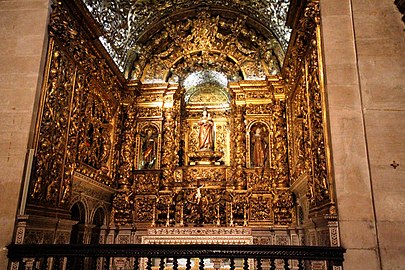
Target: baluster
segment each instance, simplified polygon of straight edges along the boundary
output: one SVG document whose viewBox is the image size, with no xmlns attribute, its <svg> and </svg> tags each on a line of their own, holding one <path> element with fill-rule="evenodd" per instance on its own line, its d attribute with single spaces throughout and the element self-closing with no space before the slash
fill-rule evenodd
<svg viewBox="0 0 405 270">
<path fill-rule="evenodd" d="M 326 265 L 327 265 L 327 269 L 329 270 L 333 270 L 333 265 L 332 261 L 325 261 Z"/>
<path fill-rule="evenodd" d="M 284 269 L 287 270 L 291 270 L 289 266 L 288 259 L 284 259 Z"/>
<path fill-rule="evenodd" d="M 56 270 L 59 270 L 60 268 L 60 257 L 54 257 L 54 268 L 52 269 Z"/>
<path fill-rule="evenodd" d="M 298 262 L 298 270 L 304 270 L 304 264 L 302 259 L 299 259 Z"/>
<path fill-rule="evenodd" d="M 25 270 L 25 263 L 23 259 L 24 258 L 20 258 L 17 263 L 18 263 L 18 270 Z"/>
<path fill-rule="evenodd" d="M 199 258 L 199 270 L 204 270 L 204 259 L 203 258 Z"/>
<path fill-rule="evenodd" d="M 71 264 L 72 258 L 71 257 L 67 257 L 66 262 L 66 268 L 64 269 L 69 270 L 73 269 L 71 268 Z"/>
<path fill-rule="evenodd" d="M 102 267 L 106 269 L 104 270 L 109 270 L 110 268 L 110 257 L 105 257 L 104 267 Z"/>
<path fill-rule="evenodd" d="M 25 264 L 23 258 L 20 258 L 17 262 L 13 262 L 12 266 L 13 265 L 17 264 L 18 266 L 18 270 L 24 270 L 25 268 Z"/>
<path fill-rule="evenodd" d="M 45 257 L 44 256 L 43 261 L 41 265 L 41 270 L 47 270 L 48 263 L 48 259 L 49 258 Z"/>
<path fill-rule="evenodd" d="M 257 258 L 257 270 L 262 270 L 262 260 L 261 262 L 262 259 L 261 258 Z"/>
<path fill-rule="evenodd" d="M 272 258 L 270 260 L 270 270 L 276 270 L 275 260 L 276 259 Z"/>
<path fill-rule="evenodd" d="M 90 257 L 90 266 L 92 270 L 100 270 L 100 259 L 97 257 Z"/>
<path fill-rule="evenodd" d="M 191 268 L 191 258 L 187 258 L 186 266 L 186 270 L 190 270 Z"/>
<path fill-rule="evenodd" d="M 152 268 L 152 259 L 153 258 L 149 257 L 147 259 L 147 265 L 146 269 L 149 270 L 153 269 Z"/>
<path fill-rule="evenodd" d="M 230 258 L 230 270 L 235 270 L 235 262 L 234 258 Z"/>
<path fill-rule="evenodd" d="M 84 269 L 85 263 L 85 257 L 79 257 L 77 258 L 78 262 L 78 265 L 75 267 L 78 267 L 78 269 Z"/>
<path fill-rule="evenodd" d="M 178 259 L 177 258 L 173 258 L 173 270 L 178 270 Z"/>
<path fill-rule="evenodd" d="M 164 270 L 165 262 L 164 260 L 166 259 L 162 257 L 161 256 L 159 266 L 159 270 Z"/>
<path fill-rule="evenodd" d="M 249 270 L 249 265 L 248 258 L 244 258 L 243 269 L 244 270 Z"/>
<path fill-rule="evenodd" d="M 133 270 L 138 270 L 139 268 L 139 258 L 135 257 L 134 259 L 134 263 Z"/>
<path fill-rule="evenodd" d="M 98 258 L 96 257 L 89 257 L 89 264 L 91 268 L 92 269 L 97 270 L 97 264 Z"/>
</svg>

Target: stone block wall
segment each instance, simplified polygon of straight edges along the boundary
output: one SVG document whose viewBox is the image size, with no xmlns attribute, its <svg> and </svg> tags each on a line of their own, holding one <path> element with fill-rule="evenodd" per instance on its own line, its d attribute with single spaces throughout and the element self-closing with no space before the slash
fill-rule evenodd
<svg viewBox="0 0 405 270">
<path fill-rule="evenodd" d="M 404 183 L 405 171 L 403 164 L 405 160 L 405 69 L 404 25 L 401 19 L 401 15 L 392 1 L 370 0 L 323 0 L 321 4 L 321 9 L 326 77 L 326 89 L 328 97 L 334 167 L 342 246 L 348 249 L 345 258 L 345 270 L 356 269 L 399 269 L 405 264 L 405 187 Z M 395 169 L 392 165 L 394 160 L 401 165 Z"/>
<path fill-rule="evenodd" d="M 35 118 L 37 95 L 40 91 L 45 51 L 46 28 L 49 14 L 49 0 L 30 0 L 26 1 L 0 1 L 0 8 L 0 54 L 0 171 L 0 188 L 1 192 L 0 201 L 0 227 L 2 231 L 0 235 L 0 269 L 6 269 L 7 265 L 5 246 L 9 244 L 12 240 L 14 225 L 18 204 L 21 182 L 23 178 L 25 160 L 30 136 Z"/>
</svg>

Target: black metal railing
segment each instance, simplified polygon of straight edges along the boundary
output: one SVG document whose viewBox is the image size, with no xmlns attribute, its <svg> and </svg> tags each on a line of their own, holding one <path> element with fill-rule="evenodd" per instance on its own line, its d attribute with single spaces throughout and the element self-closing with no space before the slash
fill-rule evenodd
<svg viewBox="0 0 405 270">
<path fill-rule="evenodd" d="M 136 270 L 143 269 L 150 270 L 155 269 L 162 270 L 168 267 L 173 270 L 188 270 L 193 269 L 204 270 L 207 260 L 221 262 L 213 269 L 219 269 L 220 265 L 225 263 L 230 270 L 241 269 L 245 270 L 254 269 L 258 270 L 267 269 L 273 270 L 278 269 L 332 269 L 343 264 L 345 249 L 340 247 L 291 246 L 257 245 L 164 245 L 134 244 L 66 245 L 26 244 L 10 244 L 8 248 L 8 258 L 14 265 L 14 269 L 18 264 L 18 269 L 50 269 L 54 270 L 71 269 L 120 269 L 132 269 Z"/>
</svg>

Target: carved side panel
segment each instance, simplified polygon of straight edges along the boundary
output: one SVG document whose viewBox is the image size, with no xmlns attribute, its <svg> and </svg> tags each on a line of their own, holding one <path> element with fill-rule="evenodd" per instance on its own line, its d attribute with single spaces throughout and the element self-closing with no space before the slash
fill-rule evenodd
<svg viewBox="0 0 405 270">
<path fill-rule="evenodd" d="M 67 55 L 61 48 L 59 44 L 51 41 L 50 65 L 48 79 L 44 87 L 44 102 L 42 116 L 39 126 L 39 130 L 36 154 L 35 173 L 31 182 L 30 196 L 33 201 L 54 205 L 57 205 L 60 198 L 60 193 L 63 177 L 64 159 L 64 155 L 67 143 L 69 119 L 72 102 L 73 91 L 76 68 Z"/>
<path fill-rule="evenodd" d="M 308 186 L 307 195 L 310 205 L 310 209 L 319 208 L 334 202 L 330 192 L 330 181 L 331 177 L 330 164 L 330 158 L 328 154 L 328 144 L 325 105 L 325 101 L 321 52 L 319 1 L 311 1 L 306 7 L 295 29 L 296 35 L 286 60 L 285 76 L 288 84 L 288 95 L 290 132 L 289 136 L 289 140 L 292 146 L 290 149 L 290 164 L 291 184 L 308 174 Z"/>
<path fill-rule="evenodd" d="M 108 65 L 91 46 L 92 42 L 83 32 L 79 23 L 72 19 L 69 9 L 61 2 L 53 3 L 49 31 L 50 35 L 48 57 L 43 86 L 43 90 L 35 140 L 36 156 L 30 187 L 30 202 L 67 208 L 71 199 L 72 187 L 72 176 L 75 171 L 79 171 L 106 185 L 112 185 L 112 178 L 115 173 L 111 165 L 112 155 L 114 147 L 113 139 L 115 130 L 116 114 L 121 86 L 116 76 Z"/>
</svg>

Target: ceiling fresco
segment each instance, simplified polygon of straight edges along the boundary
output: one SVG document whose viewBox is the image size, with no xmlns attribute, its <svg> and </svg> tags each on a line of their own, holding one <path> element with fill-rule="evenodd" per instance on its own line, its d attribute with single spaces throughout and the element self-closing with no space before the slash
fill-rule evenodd
<svg viewBox="0 0 405 270">
<path fill-rule="evenodd" d="M 158 31 L 168 20 L 180 20 L 192 15 L 194 11 L 203 8 L 208 8 L 215 11 L 222 16 L 230 18 L 241 18 L 245 20 L 249 20 L 251 25 L 255 28 L 261 28 L 263 32 L 269 32 L 269 38 L 276 38 L 283 50 L 285 51 L 289 41 L 291 30 L 285 25 L 288 9 L 290 4 L 290 0 L 202 0 L 112 0 L 82 0 L 93 17 L 102 27 L 103 33 L 100 40 L 120 69 L 124 71 L 126 59 L 129 51 L 143 43 Z"/>
</svg>

